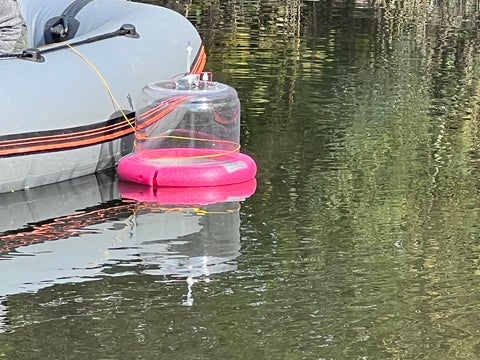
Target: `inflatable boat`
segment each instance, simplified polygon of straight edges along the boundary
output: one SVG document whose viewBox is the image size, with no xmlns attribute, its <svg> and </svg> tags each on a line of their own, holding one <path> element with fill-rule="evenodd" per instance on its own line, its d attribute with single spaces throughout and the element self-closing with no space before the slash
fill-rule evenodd
<svg viewBox="0 0 480 360">
<path fill-rule="evenodd" d="M 167 79 L 190 72 L 195 73 L 202 71 L 206 60 L 200 36 L 191 23 L 180 14 L 162 7 L 123 0 L 18 0 L 28 28 L 28 49 L 19 54 L 0 55 L 0 97 L 3 121 L 0 129 L 0 193 L 29 188 L 83 176 L 115 165 L 119 158 L 132 150 L 134 122 L 134 104 L 142 88 L 153 81 Z"/>
</svg>

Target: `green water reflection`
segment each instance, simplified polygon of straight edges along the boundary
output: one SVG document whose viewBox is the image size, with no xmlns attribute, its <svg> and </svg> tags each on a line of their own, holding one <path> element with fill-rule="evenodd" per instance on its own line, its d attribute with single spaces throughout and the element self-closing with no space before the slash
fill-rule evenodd
<svg viewBox="0 0 480 360">
<path fill-rule="evenodd" d="M 30 295 L 8 296 L 8 323 L 15 331 L 0 334 L 0 357 L 15 359 L 59 358 L 140 359 L 476 359 L 480 357 L 480 311 L 479 144 L 480 44 L 477 21 L 480 11 L 476 2 L 418 2 L 414 5 L 383 2 L 371 5 L 366 1 L 217 1 L 160 1 L 188 15 L 204 37 L 209 67 L 218 79 L 237 88 L 242 102 L 242 149 L 256 158 L 259 168 L 257 193 L 241 205 L 240 256 L 233 260 L 234 269 L 211 276 L 211 281 L 193 283 L 193 306 L 182 306 L 188 286 L 183 280 L 137 274 L 75 284 L 56 285 Z"/>
</svg>

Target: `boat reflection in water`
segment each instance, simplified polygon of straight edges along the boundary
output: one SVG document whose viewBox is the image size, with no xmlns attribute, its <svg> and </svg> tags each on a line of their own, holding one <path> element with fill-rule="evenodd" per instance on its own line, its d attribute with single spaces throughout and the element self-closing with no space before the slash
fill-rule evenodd
<svg viewBox="0 0 480 360">
<path fill-rule="evenodd" d="M 4 302 L 10 295 L 35 292 L 43 288 L 57 284 L 90 281 L 106 277 L 141 273 L 187 279 L 189 292 L 185 305 L 192 304 L 191 285 L 195 282 L 206 278 L 210 275 L 235 269 L 234 259 L 240 254 L 240 202 L 254 193 L 256 186 L 255 180 L 240 187 L 218 189 L 212 188 L 155 190 L 131 184 L 119 183 L 109 174 L 101 174 L 17 192 L 0 195 L 0 272 L 4 274 L 0 287 L 0 299 Z"/>
</svg>

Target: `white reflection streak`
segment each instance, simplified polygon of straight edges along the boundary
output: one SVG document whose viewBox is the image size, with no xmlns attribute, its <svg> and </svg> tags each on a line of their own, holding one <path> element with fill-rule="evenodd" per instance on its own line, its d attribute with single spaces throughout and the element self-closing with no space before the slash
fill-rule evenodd
<svg viewBox="0 0 480 360">
<path fill-rule="evenodd" d="M 186 298 L 182 303 L 183 307 L 184 306 L 190 307 L 193 306 L 194 301 L 192 289 L 193 284 L 194 284 L 199 281 L 196 279 L 194 279 L 190 276 L 188 276 L 186 280 L 187 286 L 188 291 L 187 292 Z"/>
<path fill-rule="evenodd" d="M 4 333 L 9 331 L 10 330 L 7 322 L 8 320 L 7 314 L 8 310 L 6 304 L 5 306 L 6 298 L 4 297 L 0 297 L 0 333 Z"/>
</svg>

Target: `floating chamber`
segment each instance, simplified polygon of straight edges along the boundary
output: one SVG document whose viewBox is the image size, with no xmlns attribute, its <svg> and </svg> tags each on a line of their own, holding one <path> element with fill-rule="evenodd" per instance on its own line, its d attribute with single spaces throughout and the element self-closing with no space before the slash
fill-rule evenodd
<svg viewBox="0 0 480 360">
<path fill-rule="evenodd" d="M 212 81 L 209 73 L 202 74 L 189 74 L 178 80 L 161 81 L 149 84 L 143 90 L 137 106 L 137 114 L 135 126 L 135 145 L 133 153 L 121 159 L 118 166 L 118 173 L 121 179 L 154 187 L 167 186 L 180 187 L 213 186 L 236 184 L 248 181 L 255 177 L 257 169 L 254 159 L 240 152 L 240 103 L 236 90 L 227 85 Z"/>
</svg>

